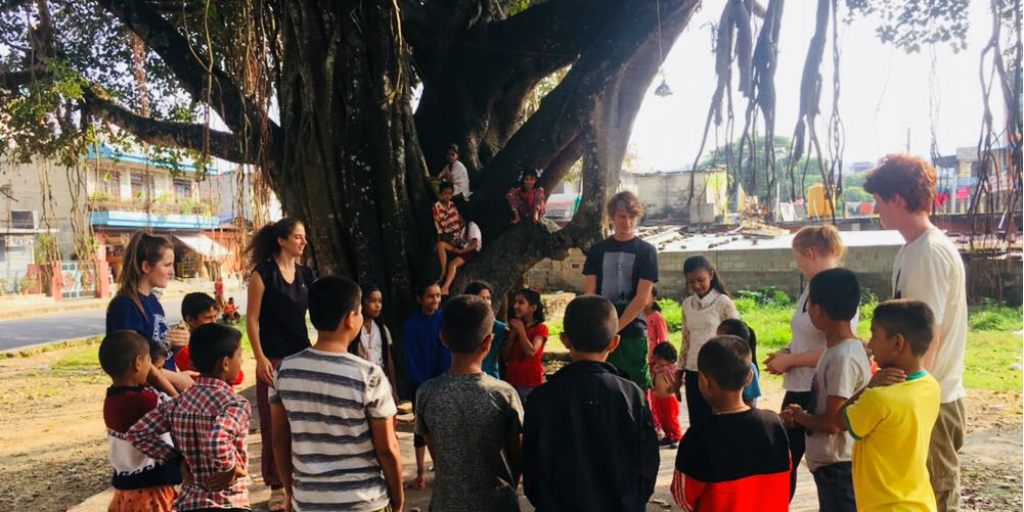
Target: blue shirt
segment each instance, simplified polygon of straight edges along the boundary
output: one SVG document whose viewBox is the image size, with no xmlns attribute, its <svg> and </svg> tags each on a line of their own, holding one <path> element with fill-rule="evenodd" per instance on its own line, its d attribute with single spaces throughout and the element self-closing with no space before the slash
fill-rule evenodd
<svg viewBox="0 0 1024 512">
<path fill-rule="evenodd" d="M 495 378 L 500 380 L 500 371 L 498 361 L 498 355 L 500 352 L 501 346 L 505 339 L 508 329 L 505 323 L 495 320 L 492 329 L 492 333 L 493 337 L 490 351 L 484 360 L 482 366 L 483 372 Z"/>
<path fill-rule="evenodd" d="M 122 330 L 129 330 L 136 331 L 147 339 L 153 345 L 159 346 L 167 356 L 164 368 L 171 370 L 176 369 L 167 338 L 168 326 L 163 308 L 158 299 L 153 295 L 138 295 L 142 308 L 130 298 L 124 295 L 118 295 L 109 303 L 106 316 L 106 333 Z"/>
<path fill-rule="evenodd" d="M 417 311 L 403 323 L 403 342 L 407 365 L 409 382 L 413 390 L 417 389 L 422 383 L 447 371 L 451 365 L 451 353 L 441 342 L 440 337 L 442 312 L 439 308 L 434 314 L 428 317 L 421 311 Z"/>
<path fill-rule="evenodd" d="M 752 363 L 750 366 L 753 373 L 753 378 L 750 384 L 744 388 L 742 398 L 746 402 L 754 401 L 762 395 L 759 385 L 759 371 L 757 365 Z"/>
</svg>

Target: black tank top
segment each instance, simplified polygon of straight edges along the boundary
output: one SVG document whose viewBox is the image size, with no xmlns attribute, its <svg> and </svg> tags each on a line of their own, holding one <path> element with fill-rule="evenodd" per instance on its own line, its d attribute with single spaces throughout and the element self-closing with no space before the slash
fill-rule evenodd
<svg viewBox="0 0 1024 512">
<path fill-rule="evenodd" d="M 293 283 L 285 281 L 276 262 L 269 261 L 260 264 L 254 269 L 262 278 L 265 288 L 260 306 L 259 327 L 261 348 L 266 358 L 281 359 L 311 347 L 305 319 L 308 307 L 308 290 L 314 279 L 312 271 L 309 267 L 297 263 Z"/>
</svg>

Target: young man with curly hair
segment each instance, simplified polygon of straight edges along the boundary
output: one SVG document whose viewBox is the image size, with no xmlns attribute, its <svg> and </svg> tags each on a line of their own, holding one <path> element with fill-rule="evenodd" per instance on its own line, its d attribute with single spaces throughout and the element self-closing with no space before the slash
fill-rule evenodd
<svg viewBox="0 0 1024 512">
<path fill-rule="evenodd" d="M 863 188 L 875 198 L 875 210 L 885 228 L 898 230 L 907 243 L 897 254 L 892 274 L 893 299 L 916 299 L 927 304 L 935 316 L 935 336 L 924 357 L 924 368 L 938 380 L 941 388 L 940 412 L 931 435 L 927 464 L 939 511 L 957 511 L 960 506 L 960 483 L 958 451 L 964 443 L 966 426 L 965 391 L 963 380 L 968 314 L 964 263 L 957 248 L 945 234 L 930 222 L 929 215 L 935 196 L 936 170 L 925 160 L 907 155 L 890 155 L 868 175 Z"/>
</svg>

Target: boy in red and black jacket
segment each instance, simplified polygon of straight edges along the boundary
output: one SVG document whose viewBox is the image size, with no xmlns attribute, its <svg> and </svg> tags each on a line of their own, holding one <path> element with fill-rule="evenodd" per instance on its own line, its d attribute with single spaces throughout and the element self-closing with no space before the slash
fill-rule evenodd
<svg viewBox="0 0 1024 512">
<path fill-rule="evenodd" d="M 183 299 L 181 309 L 182 316 L 190 331 L 194 331 L 199 326 L 216 322 L 220 314 L 220 308 L 216 300 L 205 293 L 199 292 L 193 292 L 186 295 Z M 197 371 L 192 363 L 189 346 L 185 345 L 174 357 L 176 366 L 180 371 Z M 230 385 L 234 386 L 241 384 L 244 380 L 244 373 L 240 370 L 237 377 Z"/>
<path fill-rule="evenodd" d="M 712 407 L 713 415 L 703 422 L 689 428 L 679 446 L 671 490 L 677 504 L 685 511 L 785 511 L 789 509 L 790 483 L 790 454 L 786 430 L 780 418 L 773 412 L 750 408 L 742 399 L 743 388 L 752 380 L 751 351 L 746 342 L 739 337 L 726 335 L 710 339 L 698 352 L 699 390 Z"/>
</svg>

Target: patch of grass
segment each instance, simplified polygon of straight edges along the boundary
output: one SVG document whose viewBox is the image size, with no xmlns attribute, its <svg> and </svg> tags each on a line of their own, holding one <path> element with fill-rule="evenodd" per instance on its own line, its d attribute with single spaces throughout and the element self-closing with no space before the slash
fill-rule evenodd
<svg viewBox="0 0 1024 512">
<path fill-rule="evenodd" d="M 70 352 L 57 361 L 54 365 L 56 367 L 99 367 L 98 355 L 99 347 L 99 338 L 95 343 L 87 345 Z"/>
<path fill-rule="evenodd" d="M 999 391 L 1020 390 L 1024 384 L 1024 373 L 1019 369 L 1011 369 L 1011 365 L 1021 363 L 1021 336 L 1010 332 L 969 332 L 968 337 L 964 377 L 965 386 L 972 389 L 981 389 Z"/>
<path fill-rule="evenodd" d="M 983 305 L 972 307 L 969 316 L 969 326 L 972 331 L 1020 331 L 1022 328 L 1022 307 L 1013 308 L 1004 306 L 1001 307 L 990 304 L 983 304 Z"/>
</svg>

